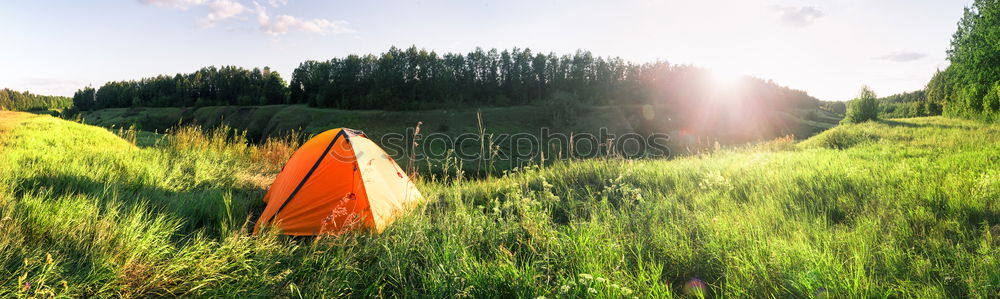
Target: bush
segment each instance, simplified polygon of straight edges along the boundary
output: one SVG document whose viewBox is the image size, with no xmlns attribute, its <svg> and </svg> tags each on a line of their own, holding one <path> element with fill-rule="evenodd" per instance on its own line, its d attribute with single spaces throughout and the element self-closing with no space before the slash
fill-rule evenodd
<svg viewBox="0 0 1000 299">
<path fill-rule="evenodd" d="M 879 105 L 877 99 L 877 95 L 868 86 L 864 86 L 861 91 L 858 97 L 849 102 L 845 117 L 842 121 L 842 123 L 859 123 L 871 120 L 877 120 L 878 118 Z"/>
<path fill-rule="evenodd" d="M 774 138 L 774 139 L 758 143 L 751 147 L 748 148 L 753 151 L 768 152 L 774 152 L 794 150 L 796 142 L 794 135 L 791 134 L 780 137 Z"/>
<path fill-rule="evenodd" d="M 811 121 L 818 121 L 819 119 L 818 115 L 817 115 L 816 111 L 812 110 L 811 110 L 807 112 L 805 116 L 805 119 Z"/>
<path fill-rule="evenodd" d="M 558 128 L 566 128 L 576 124 L 576 120 L 583 109 L 583 106 L 578 97 L 570 93 L 562 92 L 557 92 L 543 103 L 544 108 L 551 114 L 551 126 Z"/>
<path fill-rule="evenodd" d="M 983 100 L 983 111 L 987 113 L 993 113 L 1000 112 L 1000 82 L 996 82 L 990 89 L 986 95 Z"/>
<path fill-rule="evenodd" d="M 928 115 L 940 115 L 943 113 L 943 109 L 940 103 L 929 101 L 925 103 L 925 107 L 924 108 Z"/>
<path fill-rule="evenodd" d="M 827 148 L 841 150 L 849 148 L 861 143 L 875 139 L 876 137 L 866 134 L 860 134 L 843 130 L 831 130 L 830 132 L 823 134 L 817 139 L 820 145 Z"/>
</svg>

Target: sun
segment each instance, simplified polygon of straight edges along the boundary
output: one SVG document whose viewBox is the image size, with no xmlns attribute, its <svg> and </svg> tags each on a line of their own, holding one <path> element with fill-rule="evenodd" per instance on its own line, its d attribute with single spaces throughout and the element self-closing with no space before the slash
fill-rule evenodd
<svg viewBox="0 0 1000 299">
<path fill-rule="evenodd" d="M 725 69 L 714 69 L 710 71 L 711 82 L 714 88 L 723 89 L 732 89 L 738 87 L 742 81 L 746 76 L 737 71 L 733 70 Z"/>
</svg>

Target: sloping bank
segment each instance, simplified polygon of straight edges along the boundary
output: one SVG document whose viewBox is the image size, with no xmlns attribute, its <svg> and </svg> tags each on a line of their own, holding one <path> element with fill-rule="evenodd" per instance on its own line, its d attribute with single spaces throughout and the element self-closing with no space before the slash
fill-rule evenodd
<svg viewBox="0 0 1000 299">
<path fill-rule="evenodd" d="M 690 120 L 666 107 L 619 106 L 577 107 L 567 111 L 556 111 L 550 106 L 524 106 L 412 111 L 347 110 L 308 107 L 304 105 L 271 105 L 267 106 L 239 106 L 128 108 L 115 108 L 86 112 L 81 116 L 85 123 L 106 127 L 127 127 L 134 124 L 141 130 L 162 132 L 179 124 L 193 124 L 210 128 L 224 123 L 234 128 L 247 131 L 247 136 L 253 140 L 286 134 L 294 130 L 301 130 L 307 136 L 338 127 L 363 128 L 368 135 L 376 138 L 388 133 L 402 133 L 403 128 L 412 128 L 419 122 L 423 123 L 421 130 L 425 133 L 442 133 L 454 136 L 466 133 L 478 133 L 480 120 L 488 133 L 539 133 L 540 128 L 547 127 L 557 132 L 575 132 L 598 133 L 605 127 L 610 134 L 638 133 L 645 134 L 656 132 L 677 134 L 688 123 L 696 121 L 709 124 L 701 126 L 705 133 L 693 133 L 707 136 L 716 132 L 751 126 L 757 131 L 753 136 L 717 135 L 707 139 L 719 140 L 724 144 L 766 139 L 792 134 L 799 138 L 806 138 L 836 125 L 839 120 L 838 116 L 816 109 L 797 109 L 786 111 L 776 111 L 752 121 L 731 121 L 727 123 L 723 118 Z M 555 120 L 560 112 L 565 120 Z"/>
</svg>

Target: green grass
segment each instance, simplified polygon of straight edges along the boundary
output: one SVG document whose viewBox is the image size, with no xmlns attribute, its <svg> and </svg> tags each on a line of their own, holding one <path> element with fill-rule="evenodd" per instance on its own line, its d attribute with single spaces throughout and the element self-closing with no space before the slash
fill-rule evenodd
<svg viewBox="0 0 1000 299">
<path fill-rule="evenodd" d="M 1000 126 L 934 117 L 840 126 L 797 144 L 788 139 L 669 161 L 597 159 L 515 169 L 492 179 L 419 180 L 418 185 L 428 199 L 381 234 L 355 233 L 316 240 L 248 234 L 248 224 L 262 208 L 263 191 L 293 144 L 277 142 L 253 146 L 217 131 L 206 136 L 188 128 L 137 147 L 130 140 L 144 139 L 123 131 L 124 139 L 104 129 L 43 116 L 0 113 L 0 296 L 63 296 L 446 297 L 685 297 L 684 283 L 696 277 L 707 283 L 709 297 L 1000 297 Z"/>
</svg>

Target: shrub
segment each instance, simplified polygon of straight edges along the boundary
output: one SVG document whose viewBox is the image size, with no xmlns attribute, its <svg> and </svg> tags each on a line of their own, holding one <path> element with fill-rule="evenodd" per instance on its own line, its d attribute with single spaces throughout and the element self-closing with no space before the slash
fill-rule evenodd
<svg viewBox="0 0 1000 299">
<path fill-rule="evenodd" d="M 564 128 L 572 126 L 576 124 L 576 120 L 583 109 L 582 105 L 578 97 L 570 93 L 562 92 L 557 92 L 543 103 L 544 108 L 551 114 L 551 125 L 558 128 Z"/>
<path fill-rule="evenodd" d="M 996 82 L 990 89 L 987 93 L 983 100 L 983 111 L 987 113 L 995 113 L 1000 111 L 1000 82 Z"/>
<path fill-rule="evenodd" d="M 842 121 L 842 123 L 859 123 L 871 120 L 878 120 L 878 115 L 879 107 L 876 94 L 868 86 L 864 86 L 859 94 L 859 96 L 849 102 L 845 117 Z"/>
<path fill-rule="evenodd" d="M 795 150 L 795 139 L 794 135 L 790 134 L 780 137 L 774 138 L 774 139 L 758 143 L 749 149 L 757 151 L 772 152 L 791 150 Z"/>
<path fill-rule="evenodd" d="M 816 112 L 817 111 L 811 110 L 807 112 L 805 116 L 805 119 L 811 121 L 818 121 L 819 119 L 819 117 Z"/>
<path fill-rule="evenodd" d="M 925 107 L 924 108 L 927 114 L 930 115 L 941 115 L 943 111 L 942 105 L 941 104 L 936 102 L 929 101 L 925 103 Z"/>
<path fill-rule="evenodd" d="M 861 138 L 856 134 L 852 134 L 843 130 L 834 130 L 824 135 L 819 139 L 822 146 L 832 149 L 844 149 L 849 148 L 861 142 Z"/>
</svg>

